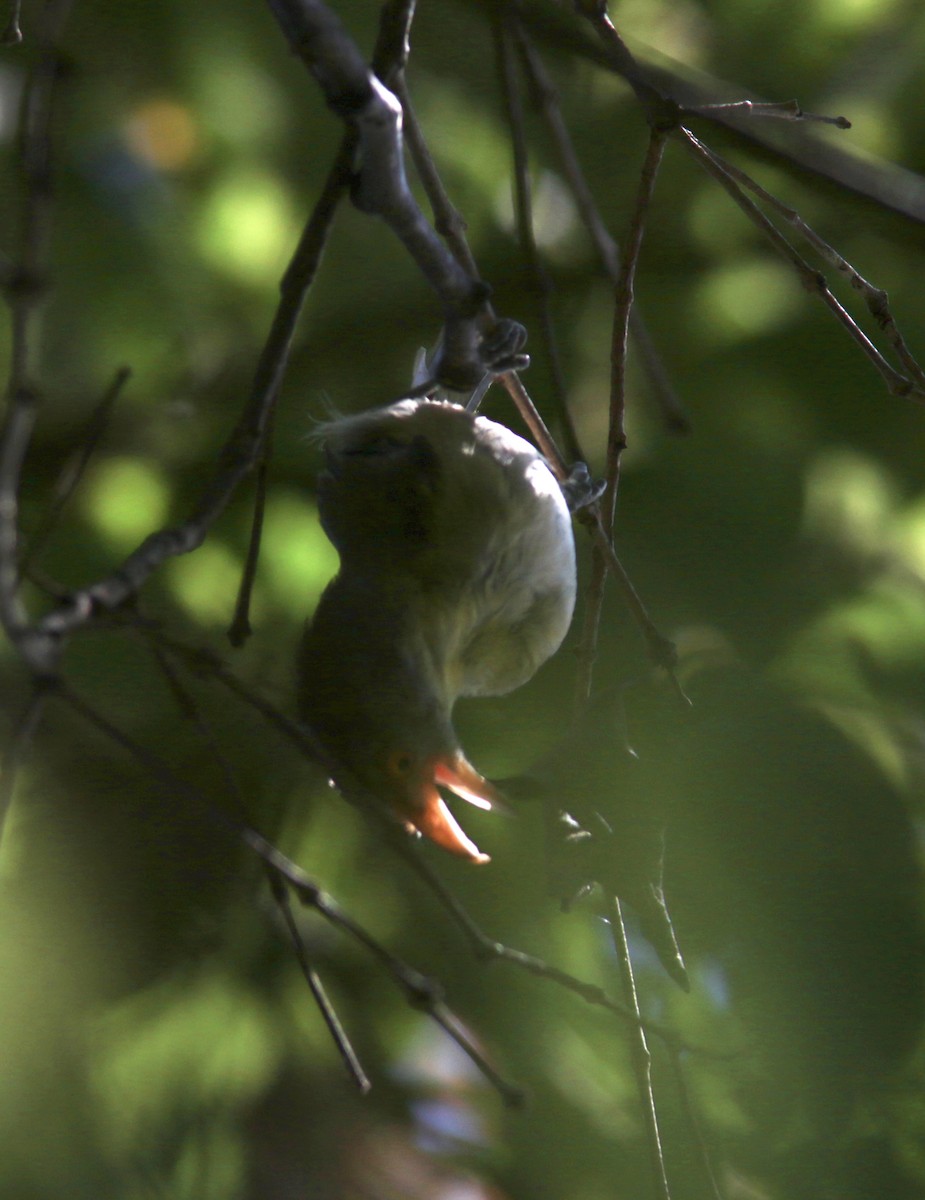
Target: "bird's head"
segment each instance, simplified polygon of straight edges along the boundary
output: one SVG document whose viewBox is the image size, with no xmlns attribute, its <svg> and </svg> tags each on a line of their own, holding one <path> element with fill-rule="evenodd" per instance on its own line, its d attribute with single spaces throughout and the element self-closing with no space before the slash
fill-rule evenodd
<svg viewBox="0 0 925 1200">
<path fill-rule="evenodd" d="M 326 594 L 304 639 L 300 664 L 303 673 L 299 699 L 302 715 L 335 766 L 342 766 L 348 793 L 350 778 L 391 809 L 410 830 L 416 830 L 451 852 L 476 862 L 488 861 L 458 825 L 440 793 L 441 787 L 482 809 L 492 809 L 500 799 L 499 793 L 469 762 L 460 747 L 451 720 L 449 703 L 435 686 L 421 658 L 411 650 L 415 640 L 407 636 L 405 612 L 393 622 L 381 607 L 373 612 L 362 596 L 342 595 L 335 584 L 335 591 Z"/>
<path fill-rule="evenodd" d="M 500 799 L 498 792 L 469 762 L 460 748 L 429 754 L 406 744 L 392 748 L 371 765 L 377 778 L 376 792 L 390 804 L 394 812 L 410 827 L 449 851 L 477 863 L 487 862 L 489 856 L 482 853 L 462 829 L 440 793 L 441 787 L 479 808 L 491 810 Z"/>
</svg>

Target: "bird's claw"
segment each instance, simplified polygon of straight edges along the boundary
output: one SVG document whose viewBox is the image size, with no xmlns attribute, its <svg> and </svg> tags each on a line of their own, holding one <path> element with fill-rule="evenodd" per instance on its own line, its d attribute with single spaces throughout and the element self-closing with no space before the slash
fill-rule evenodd
<svg viewBox="0 0 925 1200">
<path fill-rule="evenodd" d="M 561 482 L 560 486 L 571 513 L 574 513 L 596 502 L 604 493 L 607 485 L 605 481 L 593 479 L 586 463 L 582 462 L 576 462 L 570 468 L 568 479 Z"/>
<path fill-rule="evenodd" d="M 529 355 L 522 352 L 527 340 L 527 331 L 522 325 L 512 319 L 498 319 L 483 335 L 478 349 L 479 357 L 487 373 L 493 376 L 526 369 L 529 365 Z"/>
<path fill-rule="evenodd" d="M 508 319 L 499 319 L 481 334 L 469 368 L 482 369 L 482 377 L 473 385 L 471 377 L 467 382 L 463 376 L 447 378 L 447 365 L 445 357 L 445 330 L 440 336 L 432 351 L 428 354 L 422 347 L 416 356 L 412 380 L 412 395 L 430 395 L 464 405 L 469 411 L 476 411 L 494 378 L 507 372 L 524 370 L 529 366 L 530 357 L 522 351 L 527 339 L 526 329 L 518 322 Z"/>
</svg>

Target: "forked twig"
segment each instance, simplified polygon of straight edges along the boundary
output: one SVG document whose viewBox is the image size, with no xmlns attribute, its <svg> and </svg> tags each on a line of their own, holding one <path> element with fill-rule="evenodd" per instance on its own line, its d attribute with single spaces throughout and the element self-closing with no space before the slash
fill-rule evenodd
<svg viewBox="0 0 925 1200">
<path fill-rule="evenodd" d="M 257 573 L 262 537 L 272 438 L 272 409 L 257 466 L 254 507 L 246 558 L 228 636 L 233 647 L 241 646 L 252 633 L 249 617 L 251 596 Z M 378 35 L 372 62 L 373 70 L 384 80 L 402 70 L 408 54 L 408 39 L 416 0 L 387 0 L 381 11 Z M 280 287 L 284 297 L 289 295 L 297 316 L 315 278 L 327 232 L 327 228 L 316 222 L 311 240 L 304 236 Z M 347 127 L 328 180 L 336 189 L 334 200 L 325 210 L 325 219 L 329 228 L 334 218 L 339 200 L 345 195 L 358 139 L 356 128 Z M 313 227 L 314 212 L 306 230 Z M 329 191 L 326 187 L 322 192 L 322 202 Z"/>
<path fill-rule="evenodd" d="M 53 694 L 141 765 L 147 774 L 169 795 L 196 809 L 211 825 L 241 842 L 260 858 L 262 862 L 292 889 L 302 903 L 312 908 L 331 924 L 356 940 L 376 959 L 415 1007 L 424 1010 L 447 1031 L 509 1104 L 516 1105 L 522 1101 L 521 1089 L 507 1082 L 490 1063 L 474 1041 L 465 1033 L 464 1026 L 445 1006 L 438 985 L 394 955 L 348 914 L 300 868 L 255 830 L 217 808 L 197 789 L 178 776 L 163 760 L 126 734 L 66 685 L 61 682 Z"/>
<path fill-rule="evenodd" d="M 772 208 L 806 240 L 820 256 L 846 278 L 852 288 L 860 294 L 870 314 L 887 337 L 898 358 L 917 385 L 917 390 L 925 390 L 925 373 L 914 357 L 901 333 L 889 307 L 887 292 L 873 285 L 859 273 L 855 267 L 817 233 L 801 216 L 798 212 L 761 186 L 756 180 L 727 160 L 722 159 L 712 151 L 708 151 L 713 161 L 721 165 L 726 173 Z"/>
<path fill-rule="evenodd" d="M 354 793 L 346 795 L 377 827 L 395 850 L 438 898 L 480 959 L 506 961 L 538 977 L 545 978 L 572 992 L 590 1004 L 604 1008 L 634 1024 L 638 1018 L 600 987 L 577 978 L 545 961 L 490 938 L 475 923 L 461 904 L 417 852 L 415 846 L 378 801 L 364 801 L 358 787 Z M 249 687 L 210 650 L 189 646 L 155 628 L 142 628 L 139 633 L 181 660 L 189 671 L 217 682 L 260 715 L 304 756 L 325 768 L 324 753 L 304 727 L 287 716 Z M 725 1054 L 706 1047 L 695 1047 L 685 1042 L 671 1029 L 647 1018 L 639 1018 L 648 1032 L 672 1044 L 679 1044 L 686 1050 L 713 1058 L 726 1058 Z"/>
<path fill-rule="evenodd" d="M 369 1080 L 318 975 L 311 962 L 306 945 L 292 914 L 287 888 L 275 868 L 263 863 L 271 893 L 279 909 L 297 960 L 323 1020 L 347 1070 L 362 1095 L 372 1087 Z M 192 724 L 209 755 L 218 766 L 224 779 L 226 799 L 232 803 L 236 817 L 242 826 L 246 825 L 246 804 L 231 763 L 222 750 L 218 739 L 186 684 L 179 676 L 165 650 L 155 641 L 152 645 L 153 657 L 163 675 L 184 719 Z"/>
<path fill-rule="evenodd" d="M 745 100 L 684 106 L 681 111 L 682 118 L 689 116 L 740 116 L 824 124 L 846 130 L 851 128 L 851 121 L 843 116 L 830 116 L 807 112 L 800 105 L 796 99 L 776 102 Z"/>
<path fill-rule="evenodd" d="M 303 937 L 293 914 L 286 880 L 275 867 L 265 864 L 271 893 L 282 915 L 298 963 L 324 1021 L 350 1076 L 354 1081 L 361 1094 L 368 1093 L 372 1085 L 327 994 L 322 981 L 311 961 Z"/>
<path fill-rule="evenodd" d="M 696 138 L 690 131 L 682 127 L 678 134 L 701 165 L 726 191 L 745 214 L 769 240 L 781 256 L 793 266 L 805 290 L 819 298 L 829 309 L 881 375 L 891 395 L 909 397 L 921 402 L 925 399 L 925 387 L 918 381 L 922 371 L 915 367 L 915 380 L 897 372 L 887 361 L 830 290 L 823 274 L 811 266 L 783 235 L 759 207 L 745 193 L 739 185 L 739 177 L 744 173 L 731 171 L 728 164 Z M 837 268 L 852 277 L 853 269 L 847 263 Z M 885 308 L 875 302 L 876 315 L 880 321 Z M 815 248 L 825 254 L 820 245 L 813 241 Z M 870 288 L 867 302 L 877 289 Z M 903 341 L 903 352 L 908 354 Z M 793 223 L 802 232 L 801 225 Z M 892 322 L 892 317 L 883 326 Z"/>
</svg>

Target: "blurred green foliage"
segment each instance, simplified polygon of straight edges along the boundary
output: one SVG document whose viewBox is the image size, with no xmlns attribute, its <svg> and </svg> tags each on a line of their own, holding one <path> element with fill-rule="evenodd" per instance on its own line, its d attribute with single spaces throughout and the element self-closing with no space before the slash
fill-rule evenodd
<svg viewBox="0 0 925 1200">
<path fill-rule="evenodd" d="M 645 1011 L 721 1057 L 684 1053 L 684 1073 L 726 1200 L 901 1200 L 925 1193 L 922 1021 L 923 933 L 919 850 L 925 734 L 925 415 L 915 402 L 888 397 L 876 373 L 717 187 L 678 146 L 668 145 L 636 281 L 638 302 L 693 426 L 687 438 L 667 433 L 644 374 L 633 362 L 617 537 L 621 555 L 660 628 L 677 639 L 690 711 L 651 679 L 640 638 L 618 596 L 608 594 L 597 676 L 604 698 L 617 696 L 636 752 L 594 798 L 607 811 L 626 803 L 661 805 L 668 817 L 667 889 L 695 986 L 683 997 L 631 929 Z M 256 865 L 211 823 L 62 705 L 52 703 L 23 767 L 0 858 L 0 1192 L 6 1200 L 70 1198 L 476 1200 L 649 1196 L 648 1160 L 622 1026 L 548 982 L 476 962 L 430 894 L 272 730 L 207 677 L 187 681 L 218 754 L 178 703 L 143 638 L 130 628 L 80 634 L 64 660 L 68 682 L 109 719 L 232 813 L 241 807 L 381 941 L 444 983 L 450 1004 L 531 1100 L 512 1113 L 357 946 L 306 913 L 306 943 L 375 1086 L 364 1100 L 354 1094 L 302 980 Z M 25 532 L 36 529 L 114 371 L 133 369 L 77 492 L 39 551 L 29 603 L 44 606 L 43 581 L 72 588 L 104 575 L 150 531 L 189 512 L 244 401 L 284 268 L 342 132 L 261 4 L 74 0 L 54 128 L 54 205 L 40 348 L 41 411 L 22 489 Z M 247 648 L 226 656 L 246 683 L 291 713 L 294 645 L 336 561 L 315 515 L 313 421 L 399 397 L 419 346 L 434 343 L 441 317 L 425 283 L 385 226 L 343 208 L 296 344 L 276 419 L 265 536 Z M 911 0 L 624 0 L 611 14 L 630 43 L 762 95 L 853 118 L 851 132 L 819 131 L 821 141 L 925 175 L 925 12 Z M 509 138 L 495 80 L 487 3 L 420 0 L 407 77 L 418 115 L 499 310 L 531 328 L 530 393 L 556 426 L 537 298 L 513 231 Z M 563 915 L 546 888 L 541 813 L 527 805 L 469 821 L 494 862 L 482 871 L 422 849 L 488 933 L 616 990 L 616 964 L 592 904 Z M 611 296 L 537 113 L 527 107 L 538 238 L 555 289 L 551 300 L 573 413 L 589 462 L 600 468 L 607 425 Z M 702 134 L 807 219 L 889 297 L 914 350 L 924 357 L 923 226 L 707 125 Z M 558 46 L 541 44 L 591 187 L 618 238 L 628 221 L 647 131 L 626 87 Z M 247 544 L 253 489 L 246 485 L 198 552 L 172 562 L 145 587 L 138 613 L 179 637 L 222 651 Z M 462 706 L 458 726 L 474 761 L 497 778 L 523 772 L 562 737 L 574 680 L 574 640 L 520 693 Z M 6 260 L 17 258 L 16 111 L 44 6 L 25 2 L 23 43 L 0 56 L 0 223 Z M 653 1038 L 655 1082 L 675 1200 L 710 1196 L 701 1156 L 665 1047 Z M 27 682 L 7 645 L 0 648 L 7 729 L 27 696 Z M 339 6 L 365 53 L 374 43 L 378 4 Z M 516 424 L 509 402 L 492 393 L 487 412 Z"/>
</svg>

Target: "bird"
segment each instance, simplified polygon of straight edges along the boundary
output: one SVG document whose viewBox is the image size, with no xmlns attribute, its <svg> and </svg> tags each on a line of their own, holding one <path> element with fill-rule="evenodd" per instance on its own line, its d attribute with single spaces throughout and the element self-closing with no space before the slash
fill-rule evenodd
<svg viewBox="0 0 925 1200">
<path fill-rule="evenodd" d="M 339 554 L 339 571 L 323 593 L 297 653 L 299 714 L 337 769 L 388 805 L 402 823 L 450 852 L 478 863 L 489 861 L 462 829 L 440 793 L 440 787 L 485 810 L 503 803 L 499 792 L 466 758 L 452 723 L 453 706 L 460 696 L 498 696 L 522 686 L 561 645 L 572 619 L 576 587 L 575 549 L 569 505 L 558 481 L 537 448 L 504 426 L 452 402 L 409 399 L 323 423 L 317 433 L 324 443 L 325 468 L 319 476 L 317 495 L 321 526 Z"/>
</svg>

